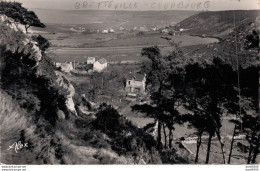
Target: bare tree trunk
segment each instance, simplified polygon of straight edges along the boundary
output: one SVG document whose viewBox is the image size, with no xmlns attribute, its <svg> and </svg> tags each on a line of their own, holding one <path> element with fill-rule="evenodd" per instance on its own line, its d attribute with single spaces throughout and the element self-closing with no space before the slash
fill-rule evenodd
<svg viewBox="0 0 260 171">
<path fill-rule="evenodd" d="M 210 132 L 208 140 L 208 144 L 207 151 L 206 160 L 205 164 L 208 164 L 209 162 L 210 150 L 211 146 L 211 142 L 213 134 L 211 133 Z"/>
<path fill-rule="evenodd" d="M 171 150 L 172 146 L 172 139 L 173 141 L 172 129 L 169 129 L 169 147 Z"/>
<path fill-rule="evenodd" d="M 221 140 L 220 131 L 218 130 L 216 130 L 216 134 L 220 143 L 221 147 L 221 151 L 223 159 L 223 164 L 225 164 L 226 163 L 225 158 L 224 146 L 224 142 L 223 144 Z"/>
<path fill-rule="evenodd" d="M 26 26 L 25 24 L 25 29 L 27 34 L 28 32 L 28 30 L 30 26 Z"/>
<path fill-rule="evenodd" d="M 254 149 L 254 155 L 253 153 L 252 163 L 256 163 L 256 158 L 258 153 L 259 155 L 259 149 L 260 141 L 259 143 L 260 138 L 260 134 L 259 133 L 257 140 L 256 141 L 257 143 Z"/>
<path fill-rule="evenodd" d="M 198 135 L 197 144 L 197 148 L 196 152 L 195 163 L 198 163 L 199 150 L 201 145 L 201 139 L 202 133 L 199 133 Z"/>
<path fill-rule="evenodd" d="M 163 128 L 164 136 L 164 147 L 166 150 L 167 146 L 167 138 L 166 131 L 165 124 L 163 124 Z"/>
<path fill-rule="evenodd" d="M 158 133 L 157 140 L 158 145 L 161 144 L 161 129 L 162 125 L 161 121 L 158 121 L 158 131 L 157 129 Z"/>
<path fill-rule="evenodd" d="M 252 153 L 253 149 L 253 145 L 251 141 L 250 144 L 250 145 L 248 157 L 247 164 L 250 164 L 251 163 Z"/>
<path fill-rule="evenodd" d="M 233 133 L 231 143 L 229 156 L 228 160 L 228 164 L 230 164 L 231 160 L 232 152 L 233 148 L 234 140 L 236 129 L 236 124 L 233 131 Z"/>
<path fill-rule="evenodd" d="M 252 161 L 252 153 L 254 149 L 253 145 L 254 147 L 254 139 L 256 135 L 256 133 L 254 130 L 251 135 L 251 139 L 249 143 L 250 143 L 249 153 L 248 158 L 247 164 L 250 164 Z"/>
<path fill-rule="evenodd" d="M 25 26 L 26 33 L 28 33 L 28 28 Z"/>
</svg>

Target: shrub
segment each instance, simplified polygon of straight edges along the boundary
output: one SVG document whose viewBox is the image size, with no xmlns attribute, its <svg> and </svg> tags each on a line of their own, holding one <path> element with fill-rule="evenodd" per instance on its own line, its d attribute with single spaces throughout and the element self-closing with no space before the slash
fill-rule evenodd
<svg viewBox="0 0 260 171">
<path fill-rule="evenodd" d="M 99 130 L 104 133 L 108 135 L 111 140 L 109 141 L 111 148 L 115 151 L 120 155 L 128 155 L 134 157 L 136 161 L 142 159 L 146 162 L 151 163 L 156 163 L 157 161 L 161 161 L 159 156 L 160 156 L 157 150 L 157 144 L 153 137 L 135 126 L 129 121 L 118 113 L 111 105 L 103 104 L 99 106 L 99 111 L 96 115 L 97 119 L 93 121 L 93 128 Z"/>
</svg>

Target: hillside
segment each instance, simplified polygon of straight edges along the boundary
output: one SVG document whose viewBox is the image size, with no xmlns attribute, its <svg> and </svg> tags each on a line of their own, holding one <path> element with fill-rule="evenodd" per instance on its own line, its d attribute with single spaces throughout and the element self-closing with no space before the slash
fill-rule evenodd
<svg viewBox="0 0 260 171">
<path fill-rule="evenodd" d="M 119 27 L 121 26 L 125 28 L 132 28 L 136 26 L 138 27 L 143 26 L 151 27 L 160 26 L 164 26 L 177 23 L 197 13 L 196 11 L 117 11 L 95 10 L 59 10 L 37 9 L 33 9 L 38 16 L 41 20 L 41 21 L 45 23 L 51 27 L 56 24 L 70 25 L 83 25 L 90 29 L 101 29 L 113 27 Z"/>
<path fill-rule="evenodd" d="M 197 14 L 194 15 L 182 21 L 173 29 L 177 30 L 184 29 L 183 33 L 188 34 L 195 34 L 202 35 L 204 34 L 210 36 L 218 37 L 222 37 L 232 32 L 232 31 L 234 27 L 234 15 L 235 13 L 235 18 L 236 24 L 237 26 L 242 24 L 246 26 L 249 25 L 254 22 L 259 15 L 260 17 L 260 10 L 242 11 L 220 11 L 204 12 Z"/>
<path fill-rule="evenodd" d="M 0 109 L 1 143 L 1 163 L 8 164 L 79 164 L 118 163 L 128 163 L 128 159 L 124 159 L 124 157 L 120 157 L 107 146 L 106 148 L 93 147 L 91 144 L 87 145 L 90 140 L 84 140 L 87 129 L 78 128 L 80 124 L 75 124 L 79 113 L 75 109 L 76 106 L 71 98 L 75 93 L 72 86 L 67 79 L 60 74 L 54 67 L 45 54 L 39 49 L 34 41 L 13 24 L 11 24 L 10 19 L 5 16 L 1 15 L 0 32 L 1 61 L 0 70 L 0 83 L 1 87 L 0 102 L 1 104 Z M 17 153 L 12 150 L 8 150 L 8 147 L 14 143 L 20 141 L 28 144 L 28 148 L 22 148 Z M 103 142 L 102 138 L 95 138 L 95 142 Z M 85 123 L 92 121 L 85 118 Z M 106 136 L 99 132 L 99 136 Z M 103 157 L 107 161 L 100 161 Z M 91 138 L 94 134 L 88 136 Z"/>
<path fill-rule="evenodd" d="M 205 12 L 192 16 L 181 22 L 178 25 L 175 29 L 186 28 L 181 34 L 197 35 L 203 37 L 216 37 L 220 39 L 220 42 L 216 43 L 212 43 L 207 45 L 196 45 L 182 48 L 186 52 L 185 56 L 194 60 L 198 60 L 202 61 L 206 59 L 211 60 L 215 57 L 219 57 L 228 61 L 236 67 L 237 57 L 240 65 L 244 68 L 260 65 L 256 62 L 260 59 L 259 58 L 257 49 L 259 48 L 259 33 L 260 29 L 259 25 L 260 21 L 260 16 L 259 18 L 260 11 L 235 11 L 236 21 L 236 31 L 234 25 L 233 11 L 220 11 L 218 12 Z M 254 46 L 252 46 L 251 38 L 254 37 Z M 238 54 L 236 58 L 236 47 Z"/>
<path fill-rule="evenodd" d="M 40 9 L 32 9 L 44 23 L 53 23 L 76 24 L 88 24 L 101 22 L 122 21 L 137 21 L 144 24 L 148 23 L 148 24 L 168 22 L 179 22 L 199 12 L 194 11 L 139 11 L 117 11 L 111 10 L 113 11 L 105 10 L 60 10 Z M 48 17 L 51 15 L 53 17 Z"/>
</svg>

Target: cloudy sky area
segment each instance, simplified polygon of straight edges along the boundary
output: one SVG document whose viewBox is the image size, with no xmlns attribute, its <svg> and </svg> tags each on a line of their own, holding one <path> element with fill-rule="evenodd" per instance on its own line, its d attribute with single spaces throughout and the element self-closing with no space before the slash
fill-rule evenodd
<svg viewBox="0 0 260 171">
<path fill-rule="evenodd" d="M 241 9 L 245 10 L 254 9 L 260 9 L 260 0 L 200 0 L 110 0 L 52 0 L 15 0 L 24 4 L 24 6 L 28 8 L 60 9 L 61 10 L 87 10 L 91 9 L 96 10 L 98 9 L 103 10 L 160 10 L 209 10 L 213 11 L 222 10 L 237 10 Z"/>
</svg>

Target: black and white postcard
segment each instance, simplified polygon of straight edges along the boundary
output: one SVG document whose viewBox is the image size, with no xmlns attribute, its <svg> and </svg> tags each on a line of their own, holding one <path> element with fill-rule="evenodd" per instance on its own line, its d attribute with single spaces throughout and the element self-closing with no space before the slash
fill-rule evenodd
<svg viewBox="0 0 260 171">
<path fill-rule="evenodd" d="M 254 0 L 47 0 L 0 0 L 0 161 L 2 168 L 8 170 L 9 165 L 156 165 L 255 165 L 255 171 L 260 161 L 259 70 L 260 0 Z"/>
</svg>

